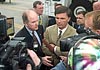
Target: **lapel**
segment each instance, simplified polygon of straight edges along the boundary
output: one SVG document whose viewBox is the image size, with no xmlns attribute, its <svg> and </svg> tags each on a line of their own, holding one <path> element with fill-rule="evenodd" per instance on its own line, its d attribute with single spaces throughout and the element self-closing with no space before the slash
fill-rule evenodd
<svg viewBox="0 0 100 70">
<path fill-rule="evenodd" d="M 40 25 L 38 26 L 38 30 L 36 31 L 39 37 L 41 42 L 42 42 L 43 37 L 44 38 L 43 34 L 44 32 L 43 27 L 44 26 Z"/>
<path fill-rule="evenodd" d="M 64 38 L 68 37 L 72 35 L 75 35 L 70 32 L 74 32 L 72 31 L 71 30 L 69 24 L 68 27 L 63 34 L 61 38 L 61 39 Z"/>
<path fill-rule="evenodd" d="M 32 40 L 33 42 L 33 38 L 32 37 L 25 27 L 23 29 L 23 31 L 22 31 L 26 38 L 26 40 L 31 41 Z"/>
<path fill-rule="evenodd" d="M 57 25 L 53 25 L 55 26 L 51 29 L 52 34 L 51 32 L 51 38 L 55 44 L 56 44 L 58 37 L 58 29 Z"/>
</svg>

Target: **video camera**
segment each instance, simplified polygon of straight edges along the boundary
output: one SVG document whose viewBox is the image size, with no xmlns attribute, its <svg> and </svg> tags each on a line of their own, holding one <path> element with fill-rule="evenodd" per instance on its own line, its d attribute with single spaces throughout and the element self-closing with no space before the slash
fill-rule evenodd
<svg viewBox="0 0 100 70">
<path fill-rule="evenodd" d="M 0 15 L 0 42 L 1 44 L 7 42 L 10 38 L 8 37 L 14 35 L 15 31 L 14 26 L 14 17 L 7 18 L 5 15 Z"/>
<path fill-rule="evenodd" d="M 21 58 L 21 54 L 20 56 L 18 55 L 22 53 L 19 53 L 23 51 L 20 51 L 26 47 L 26 43 L 22 42 L 21 40 L 25 39 L 24 38 L 16 39 L 18 38 L 7 41 L 5 44 L 0 44 L 0 70 L 17 70 L 18 68 L 17 69 L 19 61 Z M 25 55 L 25 57 L 26 57 L 26 56 Z"/>
<path fill-rule="evenodd" d="M 89 29 L 85 29 L 85 33 L 83 33 L 69 37 L 64 39 L 60 41 L 60 50 L 64 52 L 67 51 L 68 51 L 72 48 L 70 47 L 73 47 L 77 41 L 81 38 L 85 36 L 92 35 L 97 35 L 95 33 L 90 30 L 92 29 L 87 28 Z"/>
<path fill-rule="evenodd" d="M 0 36 L 3 35 L 9 36 L 14 35 L 15 31 L 14 26 L 14 17 L 6 18 L 6 16 L 2 15 L 0 15 Z"/>
<path fill-rule="evenodd" d="M 14 29 L 15 31 L 14 26 L 14 18 L 13 17 L 9 18 L 5 18 L 7 17 L 3 15 L 0 15 L 0 70 L 18 70 L 20 68 L 19 65 L 20 62 L 23 61 L 22 64 L 28 65 L 26 64 L 29 63 L 32 65 L 32 69 L 34 69 L 34 65 L 35 66 L 30 57 L 28 56 L 27 52 L 26 48 L 27 50 L 27 45 L 24 41 L 23 43 L 24 37 L 17 37 L 10 39 L 9 36 L 14 35 L 15 32 Z M 25 67 L 26 69 L 26 66 L 22 66 Z"/>
</svg>

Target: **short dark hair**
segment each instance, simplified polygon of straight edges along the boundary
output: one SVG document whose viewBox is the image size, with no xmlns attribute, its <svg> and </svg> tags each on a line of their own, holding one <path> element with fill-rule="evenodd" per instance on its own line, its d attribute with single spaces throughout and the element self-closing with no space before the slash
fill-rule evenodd
<svg viewBox="0 0 100 70">
<path fill-rule="evenodd" d="M 69 8 L 65 6 L 62 6 L 55 9 L 55 15 L 58 14 L 63 13 L 67 13 L 65 14 L 69 16 L 67 17 L 71 17 L 72 13 L 70 9 Z"/>
<path fill-rule="evenodd" d="M 40 4 L 38 5 L 44 4 L 40 1 L 35 1 L 33 4 L 33 8 L 36 8 L 37 5 Z"/>
<path fill-rule="evenodd" d="M 82 14 L 85 18 L 85 14 L 88 12 L 86 11 L 81 11 L 77 12 L 76 16 L 77 15 Z"/>
<path fill-rule="evenodd" d="M 59 3 L 55 3 L 55 9 L 56 7 L 57 6 L 61 6 L 63 5 Z"/>
</svg>

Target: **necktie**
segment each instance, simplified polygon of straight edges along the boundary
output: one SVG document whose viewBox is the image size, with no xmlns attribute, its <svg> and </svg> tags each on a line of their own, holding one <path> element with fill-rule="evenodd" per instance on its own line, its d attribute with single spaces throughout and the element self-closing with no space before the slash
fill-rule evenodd
<svg viewBox="0 0 100 70">
<path fill-rule="evenodd" d="M 32 32 L 33 38 L 33 42 L 34 40 L 33 44 L 33 48 L 36 50 L 38 48 L 39 44 L 37 38 L 34 33 L 35 32 Z"/>
<path fill-rule="evenodd" d="M 60 29 L 59 34 L 59 40 L 61 37 L 62 31 Z"/>
<path fill-rule="evenodd" d="M 40 16 L 39 17 L 39 25 L 42 25 L 42 20 Z"/>
<path fill-rule="evenodd" d="M 59 42 L 60 37 L 61 38 L 62 31 L 60 29 L 59 32 L 58 38 L 56 42 L 57 45 Z"/>
</svg>

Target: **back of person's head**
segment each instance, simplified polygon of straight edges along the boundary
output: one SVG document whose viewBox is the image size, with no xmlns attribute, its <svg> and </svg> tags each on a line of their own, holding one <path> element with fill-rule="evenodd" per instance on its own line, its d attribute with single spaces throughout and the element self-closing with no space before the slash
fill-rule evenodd
<svg viewBox="0 0 100 70">
<path fill-rule="evenodd" d="M 36 8 L 38 4 L 39 5 L 44 4 L 40 1 L 35 1 L 33 4 L 33 8 Z"/>
<path fill-rule="evenodd" d="M 90 11 L 92 12 L 89 12 L 85 14 L 85 18 L 87 18 L 93 16 L 94 11 Z"/>
<path fill-rule="evenodd" d="M 93 11 L 89 12 L 85 15 L 85 21 L 89 21 L 87 22 L 85 22 L 85 26 L 86 28 L 90 28 L 94 33 L 100 34 L 100 11 L 98 9 L 97 11 Z"/>
<path fill-rule="evenodd" d="M 94 11 L 93 22 L 93 29 L 98 30 L 100 30 L 100 10 L 96 11 Z"/>
<path fill-rule="evenodd" d="M 90 30 L 93 26 L 93 19 L 94 11 L 92 11 L 87 13 L 86 12 L 85 19 L 85 28 L 90 28 Z"/>
<path fill-rule="evenodd" d="M 96 10 L 100 10 L 100 2 L 94 2 L 93 5 L 93 10 L 95 11 Z"/>
<path fill-rule="evenodd" d="M 65 14 L 69 17 L 71 17 L 72 13 L 70 9 L 69 8 L 65 6 L 62 6 L 55 9 L 55 16 L 56 14 L 67 13 Z"/>
<path fill-rule="evenodd" d="M 28 23 L 29 21 L 28 20 L 27 13 L 25 11 L 22 15 L 22 19 L 24 24 L 25 22 Z"/>
</svg>

